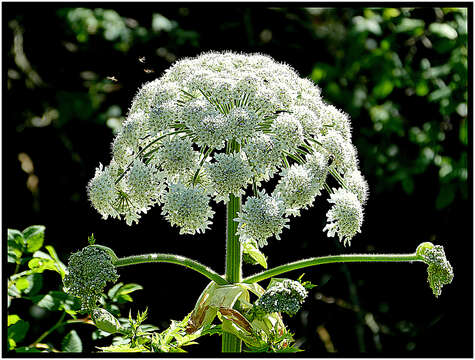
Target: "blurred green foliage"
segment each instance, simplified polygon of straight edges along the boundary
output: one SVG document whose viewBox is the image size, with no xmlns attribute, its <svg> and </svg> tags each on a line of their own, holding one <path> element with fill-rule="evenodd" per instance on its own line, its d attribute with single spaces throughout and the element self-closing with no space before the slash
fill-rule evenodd
<svg viewBox="0 0 475 360">
<path fill-rule="evenodd" d="M 333 61 L 316 63 L 310 77 L 323 88 L 327 99 L 341 107 L 359 121 L 370 118 L 372 125 L 361 128 L 361 136 L 356 140 L 358 149 L 364 159 L 365 173 L 377 175 L 377 192 L 390 189 L 399 183 L 407 194 L 412 194 L 415 190 L 416 177 L 434 167 L 438 169 L 440 191 L 435 201 L 438 209 L 443 208 L 453 202 L 458 191 L 464 199 L 468 198 L 467 177 L 467 156 L 468 134 L 467 128 L 468 74 L 468 56 L 467 9 L 454 8 L 434 9 L 422 12 L 418 9 L 400 8 L 354 10 L 349 17 L 346 10 L 327 10 L 315 13 L 323 23 L 323 30 L 319 32 L 326 44 Z"/>
</svg>

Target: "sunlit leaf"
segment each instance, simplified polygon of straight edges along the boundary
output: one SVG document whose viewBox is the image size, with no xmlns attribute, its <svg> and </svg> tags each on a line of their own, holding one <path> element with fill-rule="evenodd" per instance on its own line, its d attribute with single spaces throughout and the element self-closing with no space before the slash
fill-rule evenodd
<svg viewBox="0 0 475 360">
<path fill-rule="evenodd" d="M 68 353 L 78 353 L 82 352 L 83 349 L 82 342 L 79 336 L 75 330 L 72 330 L 63 338 L 62 343 L 62 351 Z"/>
<path fill-rule="evenodd" d="M 38 250 L 43 246 L 45 226 L 39 225 L 34 225 L 27 228 L 23 231 L 23 236 L 27 244 L 27 252 L 32 253 Z"/>
</svg>

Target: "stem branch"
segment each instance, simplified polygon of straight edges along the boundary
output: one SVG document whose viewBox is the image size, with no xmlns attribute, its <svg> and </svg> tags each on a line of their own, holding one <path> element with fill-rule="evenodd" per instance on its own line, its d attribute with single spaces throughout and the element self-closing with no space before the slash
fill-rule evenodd
<svg viewBox="0 0 475 360">
<path fill-rule="evenodd" d="M 243 280 L 244 283 L 255 283 L 272 277 L 278 275 L 295 270 L 307 267 L 333 263 L 358 262 L 402 262 L 423 261 L 415 252 L 411 254 L 359 254 L 337 255 L 310 258 L 297 261 L 276 267 L 248 277 Z"/>
<path fill-rule="evenodd" d="M 226 280 L 216 272 L 202 264 L 194 260 L 181 256 L 170 254 L 154 253 L 156 254 L 149 254 L 132 256 L 120 258 L 113 264 L 117 267 L 125 266 L 144 263 L 160 263 L 158 262 L 173 263 L 179 265 L 181 265 L 196 271 L 204 276 L 220 285 L 225 285 L 229 283 Z"/>
</svg>

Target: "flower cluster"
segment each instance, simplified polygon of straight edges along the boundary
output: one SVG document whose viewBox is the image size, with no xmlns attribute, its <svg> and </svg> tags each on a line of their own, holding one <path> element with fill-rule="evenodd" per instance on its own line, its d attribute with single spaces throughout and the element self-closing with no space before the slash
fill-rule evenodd
<svg viewBox="0 0 475 360">
<path fill-rule="evenodd" d="M 428 281 L 434 295 L 437 297 L 441 295 L 442 287 L 452 282 L 454 276 L 453 269 L 446 257 L 443 247 L 439 245 L 433 245 L 432 243 L 426 242 L 418 246 L 417 253 L 428 266 L 427 271 Z"/>
<path fill-rule="evenodd" d="M 100 165 L 88 186 L 88 193 L 91 203 L 103 217 L 123 218 L 130 224 L 138 222 L 142 213 L 146 213 L 153 205 L 163 205 L 162 215 L 172 224 L 180 227 L 180 233 L 194 233 L 207 229 L 214 214 L 210 207 L 210 201 L 229 203 L 231 196 L 243 197 L 243 208 L 237 219 L 239 235 L 243 241 L 253 240 L 263 247 L 270 237 L 278 237 L 291 216 L 298 216 L 301 210 L 312 206 L 324 189 L 328 192 L 333 206 L 329 212 L 327 229 L 330 236 L 337 235 L 346 243 L 360 230 L 362 219 L 362 206 L 367 199 L 368 187 L 358 168 L 357 152 L 351 142 L 351 127 L 348 115 L 322 100 L 319 89 L 310 80 L 301 78 L 291 67 L 262 54 L 241 54 L 230 52 L 209 52 L 193 58 L 179 60 L 159 78 L 146 84 L 139 90 L 132 103 L 127 118 L 112 144 L 112 162 L 106 167 Z M 333 176 L 339 185 L 339 189 L 331 190 L 326 183 L 328 175 Z M 263 188 L 266 182 L 277 176 L 277 185 L 274 190 Z"/>
<path fill-rule="evenodd" d="M 299 310 L 301 305 L 307 296 L 308 292 L 299 282 L 288 279 L 282 280 L 273 285 L 260 297 L 256 303 L 256 305 L 262 309 L 267 313 L 278 312 L 284 312 L 290 315 L 295 315 Z"/>
<path fill-rule="evenodd" d="M 93 245 L 86 247 L 70 256 L 68 264 L 68 272 L 63 281 L 65 287 L 68 293 L 81 299 L 82 309 L 84 311 L 91 312 L 96 306 L 96 304 L 102 294 L 107 282 L 115 283 L 118 279 L 118 275 L 112 261 L 112 257 L 110 253 L 102 247 Z"/>
<path fill-rule="evenodd" d="M 338 234 L 340 241 L 343 241 L 345 246 L 349 243 L 351 239 L 356 233 L 360 232 L 361 225 L 363 220 L 363 210 L 360 202 L 355 194 L 347 190 L 340 188 L 333 193 L 330 197 L 329 202 L 334 204 L 327 214 L 327 218 L 328 222 L 323 231 L 328 231 L 329 237 Z"/>
</svg>

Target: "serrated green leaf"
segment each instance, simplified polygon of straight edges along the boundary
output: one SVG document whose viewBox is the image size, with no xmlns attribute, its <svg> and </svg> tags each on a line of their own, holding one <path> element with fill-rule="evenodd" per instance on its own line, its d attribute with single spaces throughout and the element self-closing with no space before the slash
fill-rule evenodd
<svg viewBox="0 0 475 360">
<path fill-rule="evenodd" d="M 82 342 L 80 338 L 75 330 L 72 330 L 63 338 L 62 343 L 62 350 L 63 352 L 72 353 L 77 353 L 82 352 L 83 348 L 82 346 Z"/>
<path fill-rule="evenodd" d="M 27 246 L 27 252 L 32 253 L 38 250 L 43 246 L 45 226 L 39 225 L 34 225 L 27 228 L 23 231 L 23 236 L 26 242 Z"/>
<path fill-rule="evenodd" d="M 20 320 L 21 320 L 19 316 L 15 314 L 11 314 L 13 315 L 8 315 L 8 323 L 7 327 L 8 326 L 12 325 L 16 323 Z"/>
<path fill-rule="evenodd" d="M 14 340 L 16 344 L 17 343 L 23 340 L 29 328 L 29 323 L 25 321 L 20 319 L 12 325 L 8 327 L 7 331 L 8 333 L 8 338 Z"/>
</svg>

